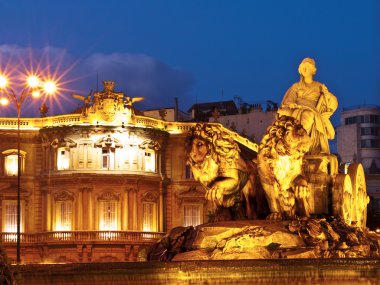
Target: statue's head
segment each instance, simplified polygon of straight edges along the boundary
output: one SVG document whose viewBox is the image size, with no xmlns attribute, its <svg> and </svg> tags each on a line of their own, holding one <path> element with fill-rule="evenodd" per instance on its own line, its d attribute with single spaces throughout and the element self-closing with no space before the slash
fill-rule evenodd
<svg viewBox="0 0 380 285">
<path fill-rule="evenodd" d="M 302 78 L 303 77 L 310 75 L 313 76 L 316 72 L 317 71 L 316 66 L 314 59 L 310 58 L 307 58 L 303 59 L 299 66 L 298 71 Z"/>
</svg>

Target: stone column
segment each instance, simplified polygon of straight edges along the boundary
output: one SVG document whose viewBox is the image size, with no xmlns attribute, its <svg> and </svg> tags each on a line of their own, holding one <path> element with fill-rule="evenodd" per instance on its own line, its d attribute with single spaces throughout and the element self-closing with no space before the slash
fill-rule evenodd
<svg viewBox="0 0 380 285">
<path fill-rule="evenodd" d="M 128 203 L 129 203 L 128 195 L 128 191 L 126 189 L 123 193 L 122 200 L 122 204 L 121 202 L 122 207 L 122 211 L 121 209 L 122 215 L 122 219 L 121 230 L 125 231 L 129 229 L 128 216 L 129 211 L 129 207 Z"/>
<path fill-rule="evenodd" d="M 138 230 L 138 216 L 137 199 L 137 189 L 133 189 L 131 193 L 132 193 L 133 200 L 132 211 L 132 219 L 133 217 L 132 225 L 132 229 L 134 230 Z"/>
<path fill-rule="evenodd" d="M 88 193 L 88 230 L 92 230 L 94 229 L 94 225 L 93 220 L 94 222 L 93 214 L 94 216 L 93 207 L 93 200 L 92 189 L 87 189 Z"/>
<path fill-rule="evenodd" d="M 50 191 L 49 189 L 46 195 L 46 230 L 48 231 L 52 231 L 52 226 L 51 228 L 52 222 L 52 212 L 51 195 Z"/>
<path fill-rule="evenodd" d="M 164 228 L 164 222 L 163 215 L 164 211 L 163 206 L 163 184 L 161 180 L 160 184 L 159 195 L 159 212 L 158 210 L 159 220 L 158 231 L 162 232 Z"/>
<path fill-rule="evenodd" d="M 77 208 L 77 222 L 76 229 L 79 230 L 84 230 L 83 227 L 83 189 L 79 189 L 78 193 Z"/>
</svg>

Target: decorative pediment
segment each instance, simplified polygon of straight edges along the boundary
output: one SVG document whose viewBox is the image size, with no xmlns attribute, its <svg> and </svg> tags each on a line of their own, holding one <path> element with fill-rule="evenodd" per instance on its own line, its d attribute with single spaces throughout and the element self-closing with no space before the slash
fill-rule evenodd
<svg viewBox="0 0 380 285">
<path fill-rule="evenodd" d="M 69 138 L 56 138 L 51 142 L 51 146 L 54 148 L 58 148 L 63 147 L 72 148 L 77 146 L 77 143 L 71 139 Z"/>
<path fill-rule="evenodd" d="M 59 191 L 54 194 L 54 200 L 57 201 L 70 201 L 74 200 L 73 193 L 66 191 Z"/>
<path fill-rule="evenodd" d="M 95 147 L 108 148 L 118 148 L 122 147 L 122 144 L 116 139 L 110 135 L 108 135 L 99 140 L 94 144 Z"/>
<path fill-rule="evenodd" d="M 142 142 L 139 146 L 139 148 L 144 149 L 150 149 L 156 151 L 158 151 L 159 150 L 161 146 L 160 146 L 159 142 L 158 142 L 154 140 L 146 140 Z"/>
<path fill-rule="evenodd" d="M 158 201 L 158 195 L 154 193 L 150 192 L 145 192 L 147 193 L 143 194 L 142 201 L 146 202 L 150 202 L 157 203 Z"/>
<path fill-rule="evenodd" d="M 177 201 L 180 206 L 183 202 L 194 203 L 200 203 L 205 204 L 207 201 L 204 196 L 205 194 L 202 190 L 196 189 L 198 188 L 194 186 L 190 186 L 188 190 L 183 191 L 176 194 Z"/>
<path fill-rule="evenodd" d="M 119 200 L 119 194 L 117 193 L 111 192 L 107 191 L 109 192 L 105 192 L 101 193 L 99 197 L 98 196 L 98 200 L 105 200 L 107 201 L 112 200 Z"/>
<path fill-rule="evenodd" d="M 18 154 L 18 150 L 16 149 L 9 149 L 4 151 L 1 153 L 5 156 L 13 155 L 17 155 Z M 20 150 L 20 155 L 25 157 L 26 156 L 26 152 L 22 150 Z"/>
</svg>

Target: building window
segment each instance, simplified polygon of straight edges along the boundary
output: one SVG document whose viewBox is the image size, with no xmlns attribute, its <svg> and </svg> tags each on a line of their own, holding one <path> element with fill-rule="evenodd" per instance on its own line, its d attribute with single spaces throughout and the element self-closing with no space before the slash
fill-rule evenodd
<svg viewBox="0 0 380 285">
<path fill-rule="evenodd" d="M 57 169 L 60 170 L 65 170 L 69 169 L 70 163 L 70 153 L 68 148 L 58 148 L 57 153 Z"/>
<path fill-rule="evenodd" d="M 379 128 L 373 127 L 363 127 L 365 128 L 361 128 L 361 134 L 362 136 L 366 135 L 370 135 L 377 136 L 379 133 Z"/>
<path fill-rule="evenodd" d="M 202 215 L 201 214 L 202 206 L 200 205 L 184 205 L 184 226 L 196 226 L 202 223 L 202 218 L 201 220 Z"/>
<path fill-rule="evenodd" d="M 10 200 L 8 201 L 3 201 L 3 232 L 14 233 L 18 232 L 17 231 L 17 201 L 15 200 Z M 20 231 L 23 231 L 23 220 L 22 203 L 21 206 L 20 227 Z"/>
<path fill-rule="evenodd" d="M 361 147 L 364 148 L 380 148 L 380 140 L 372 139 L 367 139 L 365 140 L 361 140 Z"/>
<path fill-rule="evenodd" d="M 157 231 L 157 208 L 156 203 L 152 202 L 143 202 L 143 231 Z"/>
<path fill-rule="evenodd" d="M 2 153 L 4 156 L 4 163 L 5 175 L 8 176 L 16 176 L 18 173 L 18 153 L 17 149 L 9 149 L 11 150 L 7 150 Z M 21 166 L 21 174 L 24 171 L 25 159 L 26 152 L 20 150 Z"/>
<path fill-rule="evenodd" d="M 56 231 L 71 231 L 72 229 L 72 221 L 73 217 L 72 210 L 72 201 L 66 200 L 68 201 L 56 201 L 56 206 L 55 204 L 56 209 L 55 213 L 56 215 Z"/>
<path fill-rule="evenodd" d="M 153 150 L 145 150 L 145 159 L 144 163 L 145 167 L 145 171 L 154 172 L 156 171 L 155 162 L 155 154 Z"/>
<path fill-rule="evenodd" d="M 100 230 L 116 230 L 118 229 L 117 218 L 117 201 L 113 200 L 108 200 L 110 201 L 100 201 L 100 224 L 99 226 Z"/>
<path fill-rule="evenodd" d="M 102 151 L 102 168 L 105 169 L 114 169 L 114 149 L 108 148 L 103 148 Z"/>
</svg>

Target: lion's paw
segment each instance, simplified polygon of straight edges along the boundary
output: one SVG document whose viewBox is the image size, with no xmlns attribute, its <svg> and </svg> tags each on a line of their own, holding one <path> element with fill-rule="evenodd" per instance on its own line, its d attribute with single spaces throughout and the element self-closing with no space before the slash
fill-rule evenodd
<svg viewBox="0 0 380 285">
<path fill-rule="evenodd" d="M 308 198 L 310 194 L 310 192 L 308 188 L 308 186 L 303 186 L 304 185 L 300 186 L 295 186 L 295 197 L 299 199 Z"/>
<path fill-rule="evenodd" d="M 275 212 L 274 213 L 270 213 L 266 218 L 266 220 L 282 221 L 283 219 L 283 215 L 281 213 Z"/>
</svg>

